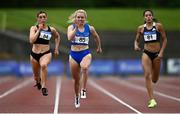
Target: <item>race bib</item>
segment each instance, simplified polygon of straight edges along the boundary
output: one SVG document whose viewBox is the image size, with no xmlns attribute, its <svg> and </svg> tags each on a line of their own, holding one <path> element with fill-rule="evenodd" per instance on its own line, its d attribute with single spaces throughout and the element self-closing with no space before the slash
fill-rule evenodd
<svg viewBox="0 0 180 114">
<path fill-rule="evenodd" d="M 75 43 L 79 43 L 88 44 L 89 42 L 89 37 L 79 37 L 75 36 L 75 40 L 74 41 Z"/>
<path fill-rule="evenodd" d="M 144 32 L 144 41 L 152 41 L 157 40 L 157 35 L 155 31 L 151 32 Z"/>
<path fill-rule="evenodd" d="M 46 40 L 50 40 L 52 36 L 51 32 L 41 31 L 40 34 L 39 38 L 45 39 Z"/>
</svg>

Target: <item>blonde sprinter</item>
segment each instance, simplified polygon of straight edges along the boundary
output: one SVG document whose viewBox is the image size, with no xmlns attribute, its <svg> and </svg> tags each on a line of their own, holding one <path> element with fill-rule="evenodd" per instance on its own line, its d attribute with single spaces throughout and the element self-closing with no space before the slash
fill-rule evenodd
<svg viewBox="0 0 180 114">
<path fill-rule="evenodd" d="M 80 107 L 80 89 L 81 89 L 81 93 L 81 98 L 86 98 L 86 85 L 88 77 L 88 72 L 89 66 L 91 62 L 92 56 L 89 50 L 89 46 L 88 46 L 91 34 L 96 43 L 97 49 L 96 48 L 97 53 L 101 53 L 102 51 L 101 46 L 101 42 L 99 36 L 96 31 L 94 27 L 90 25 L 86 22 L 87 16 L 87 14 L 85 10 L 80 9 L 80 10 L 75 11 L 69 18 L 69 22 L 73 23 L 68 26 L 67 35 L 68 39 L 71 43 L 71 49 L 69 58 L 69 62 L 72 75 L 72 76 L 74 80 L 75 100 L 75 106 L 76 108 Z M 81 88 L 80 87 L 80 73 L 82 70 L 82 88 Z"/>
<path fill-rule="evenodd" d="M 140 42 L 140 38 L 143 38 L 144 43 L 144 47 L 142 57 L 142 65 L 144 72 L 145 79 L 146 85 L 147 90 L 149 97 L 148 107 L 151 108 L 155 107 L 157 104 L 157 103 L 153 95 L 153 91 L 152 82 L 156 83 L 157 82 L 159 78 L 160 70 L 161 59 L 163 58 L 163 54 L 166 47 L 167 41 L 166 35 L 164 30 L 162 24 L 154 21 L 155 20 L 153 17 L 153 12 L 150 10 L 145 10 L 143 13 L 145 24 L 141 25 L 138 27 L 136 36 L 134 44 L 134 48 L 136 51 L 140 51 L 141 49 L 139 46 Z M 160 40 L 162 40 L 162 45 L 160 44 Z"/>
<path fill-rule="evenodd" d="M 51 62 L 52 54 L 50 50 L 49 40 L 53 37 L 55 41 L 55 48 L 54 52 L 55 56 L 59 55 L 59 50 L 60 36 L 56 29 L 52 27 L 47 25 L 46 22 L 48 17 L 46 12 L 41 11 L 37 13 L 37 22 L 38 24 L 30 28 L 29 40 L 32 45 L 32 48 L 30 56 L 30 61 L 31 61 L 34 78 L 36 82 L 37 89 L 42 91 L 42 95 L 46 96 L 48 95 L 48 91 L 46 86 L 47 80 L 48 69 L 47 68 L 48 64 Z"/>
</svg>

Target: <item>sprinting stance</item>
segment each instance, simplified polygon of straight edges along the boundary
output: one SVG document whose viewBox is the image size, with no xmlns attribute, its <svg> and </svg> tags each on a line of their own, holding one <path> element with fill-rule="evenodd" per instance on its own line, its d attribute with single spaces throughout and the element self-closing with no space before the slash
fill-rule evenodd
<svg viewBox="0 0 180 114">
<path fill-rule="evenodd" d="M 50 46 L 49 42 L 52 37 L 55 39 L 55 48 L 54 53 L 56 57 L 59 53 L 59 50 L 60 36 L 56 29 L 50 26 L 46 25 L 47 17 L 47 13 L 42 11 L 41 11 L 37 13 L 37 22 L 38 24 L 30 28 L 29 40 L 32 45 L 32 51 L 31 49 L 30 59 L 32 66 L 33 73 L 34 79 L 36 82 L 37 89 L 42 91 L 42 95 L 46 96 L 48 95 L 48 91 L 46 86 L 47 80 L 48 69 L 47 67 L 50 62 L 51 62 L 52 54 L 50 50 Z"/>
<path fill-rule="evenodd" d="M 69 62 L 72 75 L 72 76 L 74 80 L 75 100 L 75 106 L 76 108 L 80 107 L 80 96 L 81 94 L 81 98 L 86 98 L 86 94 L 87 90 L 86 89 L 86 85 L 88 77 L 88 69 L 91 62 L 92 56 L 89 50 L 89 46 L 88 46 L 90 38 L 90 35 L 92 35 L 96 43 L 97 49 L 97 53 L 101 53 L 102 51 L 101 46 L 101 42 L 99 36 L 96 31 L 94 27 L 89 25 L 86 21 L 87 17 L 86 11 L 85 11 L 81 9 L 76 11 L 69 17 L 69 22 L 72 22 L 72 24 L 68 26 L 67 35 L 69 41 L 70 39 L 71 43 L 71 49 L 69 58 Z M 80 85 L 80 74 L 82 71 L 82 82 Z M 81 88 L 81 93 L 80 91 Z"/>
<path fill-rule="evenodd" d="M 143 13 L 145 24 L 142 25 L 138 27 L 136 37 L 134 43 L 134 48 L 136 51 L 140 51 L 141 49 L 139 46 L 140 42 L 140 38 L 143 38 L 144 43 L 144 47 L 142 57 L 142 65 L 144 72 L 146 86 L 148 94 L 150 99 L 148 103 L 148 107 L 151 108 L 157 106 L 157 102 L 154 97 L 153 95 L 153 91 L 152 82 L 155 83 L 158 81 L 160 72 L 161 59 L 162 59 L 165 48 L 166 48 L 167 40 L 166 34 L 163 28 L 161 23 L 155 22 L 153 18 L 153 12 L 150 10 L 145 10 Z M 160 41 L 162 38 L 162 44 L 161 46 Z"/>
</svg>

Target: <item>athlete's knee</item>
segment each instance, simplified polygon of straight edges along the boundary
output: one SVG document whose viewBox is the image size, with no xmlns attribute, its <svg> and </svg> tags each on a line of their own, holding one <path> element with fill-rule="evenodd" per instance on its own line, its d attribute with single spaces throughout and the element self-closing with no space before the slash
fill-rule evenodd
<svg viewBox="0 0 180 114">
<path fill-rule="evenodd" d="M 159 72 L 154 71 L 152 77 L 152 81 L 153 83 L 157 83 L 157 82 L 159 78 Z"/>
<path fill-rule="evenodd" d="M 151 73 L 144 73 L 145 79 L 147 80 L 151 79 Z"/>
<path fill-rule="evenodd" d="M 80 77 L 74 76 L 73 77 L 75 84 L 79 84 L 80 82 Z"/>
<path fill-rule="evenodd" d="M 152 80 L 153 83 L 157 83 L 158 79 L 159 79 L 158 76 L 154 76 L 153 75 Z"/>
<path fill-rule="evenodd" d="M 71 72 L 72 77 L 74 80 L 75 81 L 79 81 L 80 79 L 80 75 L 79 77 L 80 74 L 76 72 Z"/>
<path fill-rule="evenodd" d="M 152 80 L 153 83 L 155 83 L 159 80 Z"/>
<path fill-rule="evenodd" d="M 39 76 L 37 75 L 33 75 L 35 80 L 38 80 L 39 78 Z"/>
<path fill-rule="evenodd" d="M 35 71 L 37 72 L 33 72 L 33 76 L 35 77 L 39 77 L 39 71 Z"/>
<path fill-rule="evenodd" d="M 82 73 L 88 73 L 88 67 L 82 67 Z"/>
<path fill-rule="evenodd" d="M 41 68 L 44 70 L 45 69 L 47 69 L 47 64 L 41 64 Z"/>
</svg>

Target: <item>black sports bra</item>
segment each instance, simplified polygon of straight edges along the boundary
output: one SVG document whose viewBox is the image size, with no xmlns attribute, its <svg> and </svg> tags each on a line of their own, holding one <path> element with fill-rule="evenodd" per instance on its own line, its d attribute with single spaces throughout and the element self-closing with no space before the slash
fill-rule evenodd
<svg viewBox="0 0 180 114">
<path fill-rule="evenodd" d="M 149 30 L 146 28 L 146 24 L 144 24 L 144 30 L 142 36 L 143 34 L 144 43 L 155 42 L 160 42 L 160 34 L 157 30 L 154 22 L 153 25 L 152 29 Z"/>
<path fill-rule="evenodd" d="M 48 25 L 48 30 L 40 30 L 37 40 L 33 43 L 35 44 L 49 44 L 49 42 L 52 36 L 52 32 L 49 26 Z M 37 28 L 40 28 L 38 27 L 40 26 L 36 25 Z"/>
</svg>

